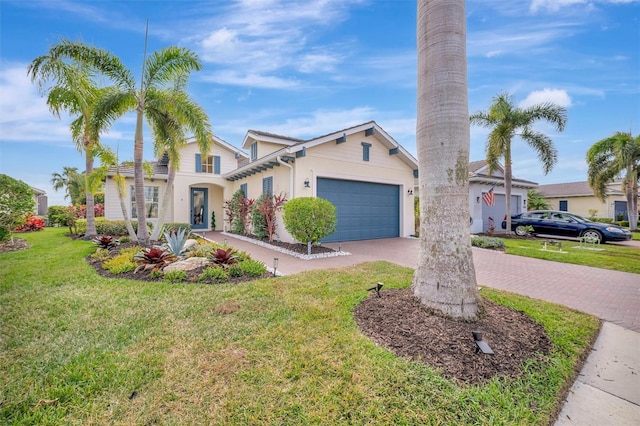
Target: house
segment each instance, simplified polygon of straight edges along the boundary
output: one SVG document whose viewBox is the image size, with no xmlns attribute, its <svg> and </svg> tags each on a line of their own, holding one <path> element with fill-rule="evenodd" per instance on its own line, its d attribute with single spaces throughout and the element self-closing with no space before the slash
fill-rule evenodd
<svg viewBox="0 0 640 426">
<path fill-rule="evenodd" d="M 587 217 L 593 216 L 618 220 L 628 220 L 627 204 L 626 197 L 621 188 L 621 182 L 615 182 L 608 184 L 606 188 L 604 201 L 595 196 L 594 192 L 587 181 L 576 182 L 542 185 L 538 187 L 538 191 L 552 207 L 552 209 L 563 211 L 568 211 L 575 214 Z"/>
<path fill-rule="evenodd" d="M 499 231 L 506 212 L 506 198 L 504 184 L 504 170 L 501 165 L 490 176 L 488 163 L 484 160 L 469 163 L 469 200 L 471 219 L 471 233 L 487 233 L 492 225 Z M 527 211 L 527 191 L 538 187 L 537 183 L 512 177 L 511 194 L 511 216 Z M 494 206 L 489 206 L 482 196 L 493 188 Z"/>
<path fill-rule="evenodd" d="M 417 160 L 373 120 L 359 125 L 314 138 L 306 140 L 255 130 L 248 130 L 239 149 L 215 136 L 209 153 L 201 153 L 194 140 L 189 140 L 181 152 L 181 163 L 175 177 L 173 194 L 165 221 L 190 223 L 194 230 L 229 230 L 224 214 L 224 201 L 230 199 L 237 190 L 242 190 L 247 198 L 255 199 L 264 193 L 286 195 L 287 199 L 299 197 L 319 197 L 327 199 L 336 206 L 338 219 L 336 232 L 322 241 L 328 242 L 412 236 L 414 232 L 414 195 L 418 173 Z M 472 228 L 487 228 L 485 216 L 504 217 L 504 202 L 501 212 L 492 213 L 500 208 L 500 191 L 496 190 L 496 206 L 485 209 L 477 200 L 493 186 L 498 188 L 502 181 L 499 174 L 492 177 L 484 175 L 483 167 L 476 167 L 470 175 L 473 191 L 469 196 L 472 209 Z M 154 222 L 157 218 L 159 206 L 167 186 L 168 160 L 164 158 L 153 164 L 153 174 L 146 179 L 145 192 L 148 220 Z M 110 219 L 123 219 L 112 171 L 105 185 L 105 216 Z M 126 178 L 126 208 L 131 211 L 133 204 L 133 170 L 129 167 L 121 167 L 120 174 Z M 277 228 L 278 239 L 288 242 L 293 241 L 279 217 Z M 524 198 L 526 204 L 526 189 L 516 188 L 514 195 L 517 202 L 514 208 L 519 208 Z M 534 183 L 514 180 L 515 185 L 534 187 Z"/>
<path fill-rule="evenodd" d="M 45 191 L 31 186 L 29 187 L 33 190 L 35 206 L 34 213 L 39 216 L 46 216 L 48 207 L 48 198 Z"/>
</svg>

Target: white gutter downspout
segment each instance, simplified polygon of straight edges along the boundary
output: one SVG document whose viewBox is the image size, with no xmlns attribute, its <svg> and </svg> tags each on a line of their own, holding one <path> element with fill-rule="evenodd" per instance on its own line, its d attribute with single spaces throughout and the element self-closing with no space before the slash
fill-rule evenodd
<svg viewBox="0 0 640 426">
<path fill-rule="evenodd" d="M 293 172 L 294 174 L 293 166 L 290 165 L 286 162 L 282 161 L 281 157 L 277 156 L 276 158 L 277 162 L 289 168 L 290 170 L 290 187 L 291 195 L 288 199 L 292 199 L 295 197 L 294 192 L 294 177 Z"/>
</svg>

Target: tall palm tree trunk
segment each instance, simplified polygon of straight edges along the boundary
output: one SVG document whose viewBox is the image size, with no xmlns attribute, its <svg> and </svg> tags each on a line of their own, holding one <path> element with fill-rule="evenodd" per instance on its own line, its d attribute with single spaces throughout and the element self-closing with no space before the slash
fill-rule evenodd
<svg viewBox="0 0 640 426">
<path fill-rule="evenodd" d="M 164 225 L 166 217 L 166 212 L 168 211 L 169 201 L 173 192 L 173 185 L 175 178 L 176 172 L 172 164 L 169 164 L 169 168 L 166 188 L 162 199 L 158 216 L 157 222 L 154 228 L 150 239 L 155 241 L 160 238 L 160 234 Z"/>
<path fill-rule="evenodd" d="M 91 143 L 85 135 L 84 139 L 85 169 L 85 173 L 86 217 L 86 229 L 85 238 L 88 239 L 97 236 L 97 232 L 95 220 L 94 197 L 89 179 L 92 172 L 93 172 L 94 160 L 94 155 L 91 151 Z"/>
<path fill-rule="evenodd" d="M 413 292 L 425 306 L 455 318 L 474 319 L 482 308 L 477 288 L 470 241 L 468 172 L 470 136 L 467 91 L 465 2 L 461 0 L 419 0 L 417 34 L 418 56 L 417 143 L 419 167 L 419 185 L 421 218 L 419 259 L 412 283 Z"/>
<path fill-rule="evenodd" d="M 511 196 L 512 174 L 512 169 L 511 148 L 510 143 L 507 143 L 505 149 L 504 157 L 505 161 L 504 174 L 505 198 L 506 210 L 506 233 L 511 235 Z"/>
<path fill-rule="evenodd" d="M 144 246 L 150 245 L 149 235 L 146 222 L 146 203 L 144 191 L 143 151 L 143 111 L 141 105 L 137 111 L 135 136 L 134 147 L 134 187 L 136 202 L 136 209 L 138 225 L 137 234 L 138 243 Z"/>
</svg>

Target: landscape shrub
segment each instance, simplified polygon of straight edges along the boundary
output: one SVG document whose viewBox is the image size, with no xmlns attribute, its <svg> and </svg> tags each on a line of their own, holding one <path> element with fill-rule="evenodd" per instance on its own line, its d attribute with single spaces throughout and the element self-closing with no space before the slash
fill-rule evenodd
<svg viewBox="0 0 640 426">
<path fill-rule="evenodd" d="M 256 199 L 252 206 L 251 213 L 252 232 L 255 237 L 259 239 L 262 239 L 268 236 L 266 220 L 266 217 L 262 210 L 264 210 L 262 206 L 266 204 L 270 197 L 268 194 L 263 194 Z"/>
<path fill-rule="evenodd" d="M 130 248 L 123 249 L 115 256 L 107 260 L 102 264 L 102 268 L 107 270 L 113 274 L 118 274 L 133 271 L 137 266 L 133 259 L 136 254 L 142 249 L 138 246 L 128 247 Z"/>
<path fill-rule="evenodd" d="M 47 210 L 47 222 L 48 226 L 55 226 L 56 224 L 60 226 L 67 226 L 66 222 L 65 217 L 67 213 L 67 207 L 63 206 L 49 206 Z"/>
<path fill-rule="evenodd" d="M 45 222 L 43 218 L 39 217 L 32 213 L 29 213 L 26 218 L 24 223 L 19 226 L 15 229 L 15 232 L 33 232 L 42 230 L 45 226 Z"/>
<path fill-rule="evenodd" d="M 191 224 L 187 223 L 175 223 L 171 222 L 173 223 L 165 223 L 163 227 L 163 231 L 168 233 L 172 232 L 176 232 L 182 228 L 187 236 L 192 232 Z"/>
<path fill-rule="evenodd" d="M 240 277 L 244 275 L 244 272 L 242 267 L 240 263 L 235 263 L 230 265 L 229 265 L 227 270 L 230 277 Z"/>
<path fill-rule="evenodd" d="M 12 240 L 12 233 L 14 229 L 25 222 L 26 215 L 33 212 L 35 207 L 35 202 L 33 198 L 33 191 L 30 186 L 22 181 L 14 179 L 7 175 L 0 174 L 0 225 L 4 230 L 3 234 L 8 233 L 8 238 Z"/>
<path fill-rule="evenodd" d="M 242 271 L 242 275 L 247 275 L 253 277 L 257 277 L 261 276 L 266 273 L 266 266 L 261 262 L 257 260 L 251 259 L 247 259 L 238 263 L 238 265 Z"/>
<path fill-rule="evenodd" d="M 335 232 L 337 220 L 335 206 L 327 200 L 316 197 L 299 197 L 288 201 L 284 206 L 284 216 L 283 218 L 286 230 L 299 242 L 315 244 L 325 237 Z"/>
<path fill-rule="evenodd" d="M 472 237 L 471 242 L 472 246 L 483 248 L 492 249 L 504 249 L 505 245 L 504 240 L 500 238 L 480 236 L 481 237 Z"/>
<path fill-rule="evenodd" d="M 0 227 L 0 243 L 9 239 L 10 235 L 9 231 L 5 228 L 4 227 Z"/>
<path fill-rule="evenodd" d="M 228 280 L 229 276 L 227 272 L 221 267 L 218 266 L 214 267 L 208 267 L 199 275 L 198 280 L 200 282 L 224 282 Z"/>
<path fill-rule="evenodd" d="M 97 234 L 101 235 L 122 236 L 128 236 L 128 232 L 126 228 L 126 224 L 124 220 L 109 220 L 103 217 L 100 217 L 95 219 L 96 228 Z M 77 234 L 84 234 L 86 231 L 86 219 L 80 219 L 76 220 Z M 132 226 L 137 233 L 137 221 L 132 221 Z"/>
<path fill-rule="evenodd" d="M 169 282 L 172 283 L 177 283 L 186 281 L 187 275 L 186 271 L 180 270 L 173 270 L 175 271 L 171 271 L 164 273 L 164 280 Z"/>
</svg>

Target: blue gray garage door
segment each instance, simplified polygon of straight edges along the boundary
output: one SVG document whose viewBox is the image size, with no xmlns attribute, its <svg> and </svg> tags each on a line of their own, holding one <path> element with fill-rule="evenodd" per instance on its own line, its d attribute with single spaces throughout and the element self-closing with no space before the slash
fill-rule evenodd
<svg viewBox="0 0 640 426">
<path fill-rule="evenodd" d="M 322 240 L 326 242 L 347 241 L 398 237 L 400 223 L 399 216 L 400 212 L 399 205 L 399 186 L 356 181 L 319 178 L 317 182 L 317 196 L 328 200 L 335 205 L 337 212 L 337 228 L 335 233 Z"/>
</svg>

